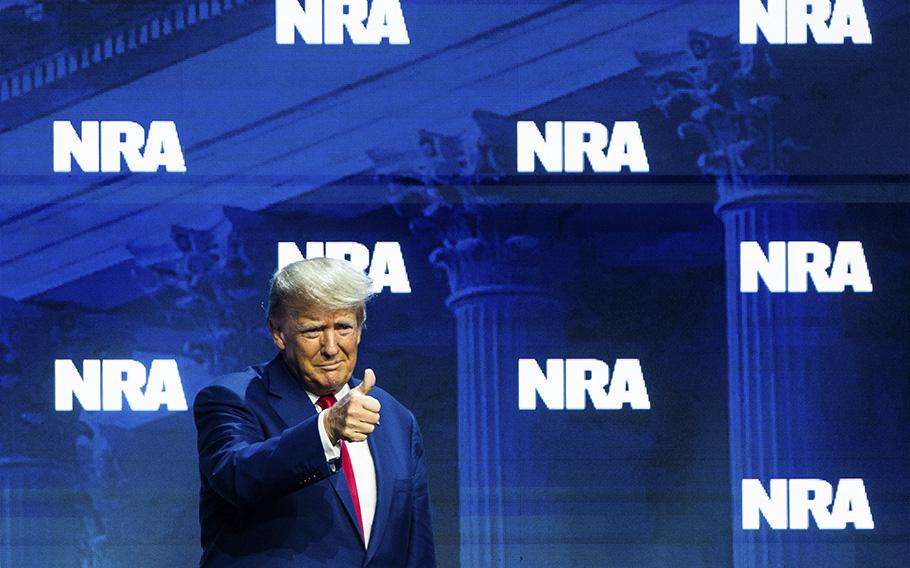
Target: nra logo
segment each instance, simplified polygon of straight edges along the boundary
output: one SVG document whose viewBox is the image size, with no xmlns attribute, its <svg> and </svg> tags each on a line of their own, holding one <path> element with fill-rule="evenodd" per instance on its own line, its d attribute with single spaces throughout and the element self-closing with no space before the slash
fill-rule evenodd
<svg viewBox="0 0 910 568">
<path fill-rule="evenodd" d="M 411 293 L 411 288 L 399 242 L 376 242 L 372 251 L 365 245 L 355 242 L 328 242 L 310 241 L 305 244 L 306 257 L 295 242 L 278 242 L 278 270 L 291 263 L 306 259 L 325 257 L 350 261 L 356 268 L 366 272 L 373 282 L 373 292 L 380 293 L 387 287 L 391 293 Z"/>
<path fill-rule="evenodd" d="M 862 0 L 836 0 L 833 4 L 828 0 L 765 0 L 766 4 L 761 0 L 740 0 L 740 22 L 739 35 L 741 44 L 756 44 L 759 28 L 769 44 L 806 44 L 810 33 L 817 44 L 844 44 L 846 38 L 850 38 L 853 44 L 872 44 L 872 39 L 868 21 Z"/>
<path fill-rule="evenodd" d="M 589 399 L 594 408 L 600 410 L 620 410 L 626 405 L 633 409 L 648 410 L 651 406 L 640 364 L 639 359 L 617 359 L 611 376 L 608 364 L 596 359 L 546 359 L 546 373 L 534 359 L 518 359 L 518 378 L 519 410 L 536 410 L 538 397 L 549 410 L 585 410 Z"/>
<path fill-rule="evenodd" d="M 53 162 L 54 172 L 71 172 L 73 159 L 83 172 L 95 173 L 99 172 L 110 173 L 120 172 L 123 161 L 130 172 L 156 172 L 163 166 L 167 172 L 185 173 L 187 169 L 174 121 L 151 121 L 147 137 L 144 127 L 137 123 L 126 121 L 81 121 L 81 132 L 77 133 L 70 121 L 53 121 Z"/>
<path fill-rule="evenodd" d="M 276 0 L 276 43 L 284 45 L 295 44 L 297 32 L 306 44 L 342 45 L 345 40 L 345 31 L 353 44 L 366 45 L 379 45 L 385 40 L 392 45 L 410 45 L 409 36 L 401 6 L 398 0 L 345 0 L 305 0 L 303 5 L 297 0 Z"/>
<path fill-rule="evenodd" d="M 742 529 L 747 530 L 759 530 L 762 516 L 772 530 L 808 530 L 810 515 L 818 528 L 824 530 L 843 530 L 851 523 L 855 529 L 874 529 L 874 523 L 863 480 L 845 478 L 838 481 L 836 491 L 832 491 L 832 484 L 820 479 L 770 479 L 770 496 L 759 479 L 742 479 Z"/>
<path fill-rule="evenodd" d="M 838 243 L 832 260 L 831 250 L 826 244 L 813 241 L 773 241 L 769 243 L 767 257 L 757 241 L 742 241 L 740 245 L 740 293 L 757 293 L 759 277 L 770 292 L 806 293 L 810 280 L 817 292 L 834 293 L 843 293 L 848 286 L 855 292 L 873 292 L 873 287 L 861 241 L 843 241 Z"/>
<path fill-rule="evenodd" d="M 614 122 L 611 140 L 606 126 L 598 122 L 586 121 L 547 121 L 542 134 L 534 121 L 517 121 L 517 171 L 523 173 L 532 173 L 536 171 L 536 158 L 547 173 L 584 173 L 586 159 L 594 173 L 619 173 L 625 166 L 631 172 L 649 172 L 649 165 L 638 123 L 629 121 Z"/>
<path fill-rule="evenodd" d="M 156 411 L 165 405 L 169 411 L 186 411 L 188 407 L 176 361 L 168 359 L 153 360 L 147 374 L 145 364 L 138 361 L 125 359 L 83 360 L 81 373 L 72 360 L 58 359 L 55 363 L 55 407 L 57 411 L 73 411 L 75 398 L 85 411 L 122 411 L 124 398 L 129 409 L 136 411 Z"/>
</svg>

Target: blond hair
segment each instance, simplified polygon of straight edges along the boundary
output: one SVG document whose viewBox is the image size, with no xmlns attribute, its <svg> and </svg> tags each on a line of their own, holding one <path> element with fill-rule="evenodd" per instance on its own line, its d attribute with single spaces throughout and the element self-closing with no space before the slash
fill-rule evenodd
<svg viewBox="0 0 910 568">
<path fill-rule="evenodd" d="M 348 261 L 329 258 L 313 258 L 292 263 L 277 271 L 270 280 L 267 312 L 269 321 L 275 321 L 309 309 L 328 310 L 355 309 L 358 324 L 362 325 L 366 318 L 365 304 L 374 294 L 372 290 L 372 280 Z"/>
</svg>

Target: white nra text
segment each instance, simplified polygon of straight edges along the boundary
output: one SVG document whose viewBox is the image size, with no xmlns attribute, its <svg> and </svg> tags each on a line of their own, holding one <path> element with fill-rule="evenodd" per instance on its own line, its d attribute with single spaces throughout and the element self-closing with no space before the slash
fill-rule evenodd
<svg viewBox="0 0 910 568">
<path fill-rule="evenodd" d="M 757 479 L 742 479 L 742 529 L 747 530 L 759 530 L 762 516 L 772 530 L 805 530 L 809 528 L 809 516 L 813 518 L 817 527 L 823 530 L 843 530 L 851 523 L 855 529 L 874 529 L 874 523 L 863 480 L 856 478 L 839 479 L 835 492 L 830 483 L 821 479 L 770 479 L 770 494 L 766 493 L 761 481 Z"/>
<path fill-rule="evenodd" d="M 649 172 L 649 164 L 638 123 L 630 121 L 618 121 L 614 123 L 611 140 L 607 127 L 601 123 L 589 121 L 546 121 L 543 134 L 534 121 L 517 121 L 517 170 L 521 173 L 534 173 L 537 159 L 545 171 L 551 173 L 584 173 L 586 159 L 594 173 L 619 173 L 625 167 L 631 172 Z"/>
<path fill-rule="evenodd" d="M 170 121 L 151 121 L 147 135 L 142 125 L 128 121 L 81 121 L 81 133 L 77 133 L 72 123 L 68 121 L 53 121 L 53 162 L 54 172 L 71 172 L 73 159 L 83 172 L 95 173 L 99 172 L 110 173 L 120 172 L 123 161 L 130 172 L 156 172 L 163 166 L 167 172 L 183 173 L 187 171 L 175 123 Z"/>
<path fill-rule="evenodd" d="M 872 44 L 872 37 L 867 17 L 862 0 L 837 0 L 833 3 L 829 0 L 763 0 L 740 0 L 740 21 L 739 35 L 741 44 L 757 44 L 759 29 L 769 44 L 806 44 L 810 34 L 817 44 L 844 44 L 848 36 L 854 44 Z"/>
<path fill-rule="evenodd" d="M 354 45 L 379 45 L 385 40 L 392 45 L 405 45 L 410 43 L 407 27 L 399 0 L 346 0 L 303 0 L 303 6 L 299 0 L 276 0 L 276 43 L 280 45 L 294 45 L 298 32 L 304 43 L 312 45 L 342 45 L 345 41 L 345 31 Z"/>
<path fill-rule="evenodd" d="M 769 241 L 767 257 L 757 241 L 742 241 L 740 245 L 740 293 L 755 293 L 759 289 L 759 277 L 770 292 L 806 293 L 810 280 L 817 292 L 834 293 L 843 293 L 848 286 L 855 292 L 871 293 L 874 289 L 861 242 L 855 241 L 838 242 L 832 259 L 831 249 L 824 243 L 812 241 Z"/>
<path fill-rule="evenodd" d="M 75 398 L 85 411 L 122 411 L 124 398 L 129 409 L 136 411 L 156 411 L 165 405 L 169 411 L 186 411 L 188 407 L 176 361 L 171 359 L 153 360 L 147 374 L 144 363 L 127 359 L 83 360 L 81 374 L 74 361 L 66 359 L 57 359 L 55 363 L 55 407 L 57 411 L 73 411 Z"/>
<path fill-rule="evenodd" d="M 546 359 L 546 372 L 540 367 L 535 359 L 518 359 L 518 402 L 520 410 L 536 410 L 538 397 L 549 410 L 585 410 L 588 399 L 596 410 L 621 410 L 625 405 L 638 410 L 649 410 L 651 406 L 639 359 L 617 359 L 611 376 L 608 364 L 596 359 Z"/>
<path fill-rule="evenodd" d="M 305 256 L 295 242 L 278 242 L 278 270 L 294 262 L 306 259 L 326 257 L 350 261 L 356 268 L 366 272 L 373 281 L 373 292 L 380 293 L 387 287 L 391 293 L 411 293 L 411 288 L 399 242 L 376 242 L 371 253 L 367 246 L 356 242 L 330 242 L 310 241 L 305 244 Z"/>
</svg>

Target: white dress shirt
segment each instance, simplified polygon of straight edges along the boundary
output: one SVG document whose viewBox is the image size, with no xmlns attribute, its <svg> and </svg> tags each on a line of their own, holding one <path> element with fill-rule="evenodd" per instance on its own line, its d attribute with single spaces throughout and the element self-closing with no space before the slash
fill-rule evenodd
<svg viewBox="0 0 910 568">
<path fill-rule="evenodd" d="M 373 459 L 367 441 L 359 442 L 345 442 L 352 464 L 357 487 L 363 526 L 364 544 L 368 545 L 376 507 L 377 491 L 376 477 Z M 334 471 L 336 467 L 335 462 L 340 459 L 341 453 L 340 441 L 336 446 L 332 444 L 325 429 L 323 413 L 327 411 L 320 408 L 316 403 L 319 397 L 307 391 L 309 397 L 319 413 L 318 428 L 327 461 Z M 339 402 L 350 391 L 350 387 L 346 384 L 334 395 Z"/>
</svg>

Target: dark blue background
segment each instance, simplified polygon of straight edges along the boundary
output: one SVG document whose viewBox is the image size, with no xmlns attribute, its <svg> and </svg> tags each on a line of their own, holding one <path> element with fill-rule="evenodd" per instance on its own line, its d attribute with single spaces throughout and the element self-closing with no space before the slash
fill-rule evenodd
<svg viewBox="0 0 910 568">
<path fill-rule="evenodd" d="M 910 216 L 907 200 L 910 134 L 907 2 L 865 2 L 874 40 L 872 46 L 785 46 L 754 52 L 773 63 L 773 74 L 759 65 L 737 77 L 723 72 L 724 37 L 736 37 L 737 2 L 403 2 L 411 46 L 276 46 L 271 2 L 219 3 L 220 14 L 128 50 L 129 33 L 172 11 L 171 3 L 0 2 L 0 86 L 7 85 L 0 109 L 0 566 L 191 566 L 198 556 L 196 437 L 190 413 L 55 413 L 53 360 L 177 358 L 188 400 L 216 375 L 269 359 L 273 353 L 261 308 L 279 241 L 400 241 L 413 294 L 382 294 L 371 304 L 358 369 L 375 368 L 379 383 L 415 412 L 426 439 L 437 553 L 441 566 L 905 566 L 910 560 L 907 492 Z M 736 290 L 739 215 L 757 220 L 751 240 L 862 240 L 875 293 L 741 297 Z M 648 175 L 514 175 L 514 120 L 638 120 L 652 169 Z M 188 166 L 187 174 L 52 174 L 52 120 L 175 120 Z M 738 482 L 743 478 L 864 478 L 876 526 L 874 531 L 741 532 Z M 517 411 L 516 358 L 640 358 L 652 405 L 651 411 Z M 773 168 L 750 155 L 739 177 L 711 170 L 700 156 L 719 147 L 679 132 L 706 91 L 661 104 L 656 59 L 718 88 L 710 96 L 725 117 L 751 96 L 777 96 L 772 135 L 725 131 L 754 150 L 789 140 L 799 148 Z M 35 86 L 35 67 L 60 53 L 76 53 L 80 71 Z M 439 246 L 468 243 L 510 254 L 491 261 L 481 254 L 440 261 Z M 795 416 L 762 414 L 769 383 Z M 477 166 L 458 159 L 480 150 L 492 152 Z M 458 294 L 495 284 L 501 287 L 464 301 Z M 529 249 L 508 248 L 509 237 L 531 239 Z M 711 38 L 704 58 L 692 29 Z M 535 288 L 529 298 L 508 291 L 513 284 Z M 475 109 L 496 113 L 488 128 Z"/>
</svg>

